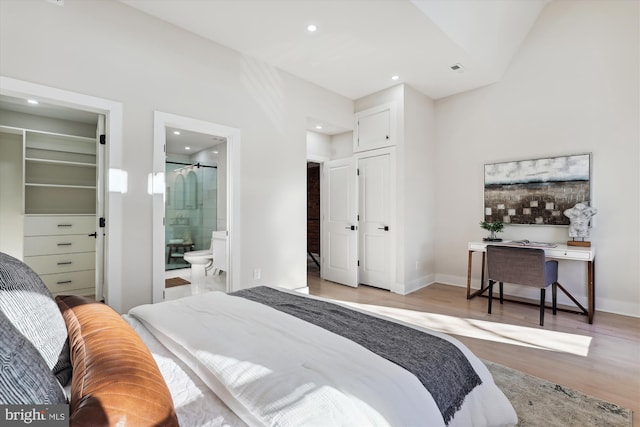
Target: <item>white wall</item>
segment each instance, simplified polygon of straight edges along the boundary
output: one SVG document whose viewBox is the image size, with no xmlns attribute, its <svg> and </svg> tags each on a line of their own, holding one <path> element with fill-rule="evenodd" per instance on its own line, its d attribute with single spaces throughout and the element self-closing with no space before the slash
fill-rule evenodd
<svg viewBox="0 0 640 427">
<path fill-rule="evenodd" d="M 307 160 L 319 162 L 330 160 L 331 155 L 331 136 L 311 131 L 306 131 Z"/>
<path fill-rule="evenodd" d="M 467 255 L 466 247 L 468 239 L 481 239 L 486 234 L 477 226 L 483 215 L 483 163 L 589 152 L 593 153 L 592 186 L 592 205 L 598 209 L 590 239 L 596 248 L 596 309 L 640 316 L 640 109 L 639 88 L 640 62 L 639 5 L 637 1 L 554 1 L 546 6 L 515 59 L 500 82 L 484 88 L 436 101 L 437 133 L 437 176 L 439 181 L 437 194 L 436 235 L 438 282 L 466 285 Z M 533 226 L 506 226 L 502 238 L 524 238 L 540 241 L 567 241 L 567 227 Z M 560 281 L 582 302 L 586 302 L 585 269 L 581 262 L 563 262 L 560 268 Z M 565 297 L 560 302 L 569 303 Z"/>
<path fill-rule="evenodd" d="M 402 266 L 404 273 L 403 281 L 405 292 L 408 293 L 431 283 L 435 280 L 436 271 L 435 252 L 435 235 L 436 185 L 438 178 L 436 174 L 436 139 L 435 102 L 406 84 L 404 90 L 404 155 L 399 171 L 403 177 L 406 207 L 404 214 L 404 262 Z"/>
<path fill-rule="evenodd" d="M 331 160 L 349 157 L 353 155 L 353 131 L 348 131 L 350 132 L 346 132 L 332 136 L 331 140 L 330 151 L 330 156 Z"/>
<path fill-rule="evenodd" d="M 147 16 L 118 2 L 66 0 L 63 8 L 47 2 L 0 1 L 0 75 L 118 101 L 123 104 L 123 168 L 129 176 L 128 193 L 122 196 L 123 222 L 122 282 L 124 309 L 151 301 L 152 258 L 150 249 L 152 242 L 152 199 L 147 193 L 147 176 L 152 170 L 153 148 L 153 110 L 164 111 L 241 129 L 240 196 L 241 211 L 237 220 L 242 232 L 240 246 L 241 286 L 253 286 L 252 270 L 260 267 L 262 278 L 259 282 L 292 288 L 306 286 L 306 145 L 306 117 L 315 117 L 345 128 L 351 127 L 353 108 L 351 101 L 230 50 Z"/>
</svg>

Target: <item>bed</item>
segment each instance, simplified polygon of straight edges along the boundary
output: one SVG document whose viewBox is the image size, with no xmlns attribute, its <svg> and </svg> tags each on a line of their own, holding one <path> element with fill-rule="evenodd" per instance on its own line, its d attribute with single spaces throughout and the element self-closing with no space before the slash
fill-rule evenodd
<svg viewBox="0 0 640 427">
<path fill-rule="evenodd" d="M 38 287 L 40 306 L 56 307 L 66 330 L 61 341 L 59 324 L 53 354 L 45 363 L 54 379 L 62 383 L 69 364 L 73 370 L 64 398 L 69 400 L 71 425 L 116 425 L 249 426 L 258 425 L 300 426 L 369 425 L 396 426 L 508 426 L 516 424 L 517 418 L 512 406 L 495 384 L 485 365 L 463 345 L 452 337 L 354 309 L 320 298 L 276 288 L 262 286 L 229 294 L 213 292 L 161 303 L 136 307 L 122 317 L 105 305 L 76 296 L 48 298 L 32 275 L 27 286 L 6 270 L 26 268 L 0 254 L 1 310 L 15 321 L 20 317 L 6 308 L 17 305 L 5 288 Z M 33 403 L 59 403 L 60 396 L 56 394 L 47 401 Z M 39 350 L 46 338 L 33 341 L 33 347 Z M 51 321 L 55 314 L 49 313 L 48 325 L 61 323 Z M 7 392 L 0 390 L 0 397 L 7 401 Z M 47 392 L 40 390 L 37 399 L 43 399 Z"/>
</svg>

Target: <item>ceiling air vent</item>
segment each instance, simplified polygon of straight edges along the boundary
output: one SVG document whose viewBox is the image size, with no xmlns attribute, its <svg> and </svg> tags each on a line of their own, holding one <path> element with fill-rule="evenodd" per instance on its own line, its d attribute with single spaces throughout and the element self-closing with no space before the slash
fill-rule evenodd
<svg viewBox="0 0 640 427">
<path fill-rule="evenodd" d="M 459 63 L 455 63 L 450 67 L 453 71 L 458 72 L 460 73 L 464 71 L 464 67 Z"/>
</svg>

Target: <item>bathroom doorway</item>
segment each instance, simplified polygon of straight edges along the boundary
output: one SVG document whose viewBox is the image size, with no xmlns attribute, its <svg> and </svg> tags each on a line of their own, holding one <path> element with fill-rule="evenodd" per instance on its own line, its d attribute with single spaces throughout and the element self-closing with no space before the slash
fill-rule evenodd
<svg viewBox="0 0 640 427">
<path fill-rule="evenodd" d="M 233 212 L 238 210 L 237 192 L 232 191 L 237 182 L 240 136 L 239 129 L 182 116 L 156 111 L 154 115 L 154 171 L 149 178 L 149 191 L 153 196 L 153 286 L 152 299 L 153 303 L 214 290 L 230 292 L 240 269 L 236 267 L 238 250 Z M 200 250 L 210 257 L 202 264 L 200 254 L 183 254 Z"/>
<path fill-rule="evenodd" d="M 225 187 L 226 178 L 218 171 L 226 171 L 226 138 L 221 136 L 205 134 L 170 126 L 165 128 L 166 140 L 165 183 L 165 299 L 172 299 L 199 292 L 210 290 L 226 291 L 226 246 L 217 241 L 214 249 L 214 236 L 219 240 L 221 234 L 226 237 L 227 224 L 226 217 L 226 192 L 218 190 Z"/>
</svg>

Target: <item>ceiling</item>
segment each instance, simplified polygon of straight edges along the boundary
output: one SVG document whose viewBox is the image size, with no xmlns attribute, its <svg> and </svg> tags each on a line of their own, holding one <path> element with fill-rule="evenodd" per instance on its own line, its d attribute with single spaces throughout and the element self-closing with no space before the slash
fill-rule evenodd
<svg viewBox="0 0 640 427">
<path fill-rule="evenodd" d="M 26 99 L 13 97 L 4 95 L 0 95 L 0 110 L 5 110 L 40 116 L 91 124 L 96 124 L 98 121 L 98 114 L 92 112 L 73 109 L 43 102 L 38 100 L 38 104 L 30 104 Z"/>
<path fill-rule="evenodd" d="M 179 129 L 170 128 L 166 128 L 166 154 L 192 155 L 206 149 L 210 149 L 218 155 L 216 146 L 222 143 L 226 142 L 226 138 Z"/>
<path fill-rule="evenodd" d="M 552 0 L 161 0 L 119 0 L 124 4 L 268 64 L 341 95 L 354 100 L 401 83 L 406 83 L 434 100 L 494 83 L 501 78 L 544 6 Z M 88 123 L 97 122 L 97 114 L 41 103 L 35 106 L 26 104 L 26 100 L 1 96 L 0 109 L 4 109 Z M 307 130 L 330 135 L 348 131 L 317 119 L 308 117 Z M 183 150 L 185 137 L 175 139 L 168 131 L 168 145 L 174 153 Z M 306 29 L 309 24 L 317 25 L 317 31 L 311 33 Z M 202 147 L 220 141 L 201 141 Z M 456 63 L 463 68 L 457 71 L 450 69 Z M 197 141 L 200 136 L 190 135 Z"/>
<path fill-rule="evenodd" d="M 268 64 L 351 99 L 357 99 L 400 83 L 406 83 L 434 100 L 490 84 L 499 81 L 542 9 L 550 0 L 262 0 L 119 0 L 131 7 Z M 306 30 L 309 24 L 317 25 L 317 31 L 312 33 Z M 456 72 L 450 68 L 458 63 L 463 67 Z"/>
</svg>

